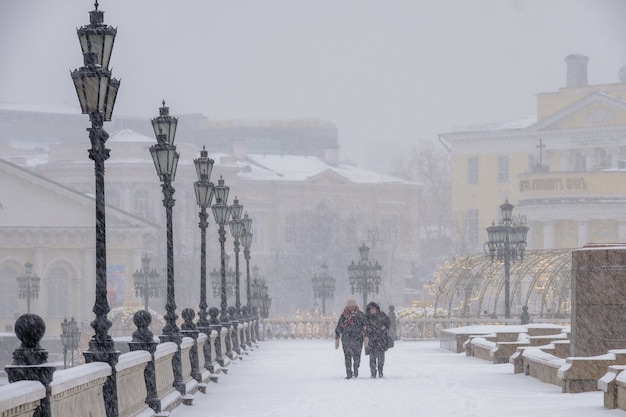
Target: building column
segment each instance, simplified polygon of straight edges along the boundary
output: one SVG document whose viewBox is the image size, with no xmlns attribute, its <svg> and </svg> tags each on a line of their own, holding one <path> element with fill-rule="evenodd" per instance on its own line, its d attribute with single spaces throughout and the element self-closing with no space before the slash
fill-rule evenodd
<svg viewBox="0 0 626 417">
<path fill-rule="evenodd" d="M 44 273 L 45 269 L 45 263 L 44 256 L 46 249 L 37 247 L 33 249 L 33 257 L 32 261 L 33 267 L 32 274 L 41 278 L 40 285 L 40 290 L 38 299 L 31 300 L 31 312 L 41 315 L 43 317 L 47 317 L 49 294 L 49 281 Z"/>
<path fill-rule="evenodd" d="M 544 241 L 543 245 L 543 249 L 555 249 L 555 240 L 554 221 L 550 220 L 543 223 L 544 236 L 543 237 Z"/>
<path fill-rule="evenodd" d="M 93 319 L 93 313 L 91 310 L 91 306 L 93 306 L 95 299 L 95 249 L 84 249 L 83 251 L 82 280 L 83 284 L 80 290 L 76 306 L 77 315 L 83 319 L 81 320 Z"/>
</svg>

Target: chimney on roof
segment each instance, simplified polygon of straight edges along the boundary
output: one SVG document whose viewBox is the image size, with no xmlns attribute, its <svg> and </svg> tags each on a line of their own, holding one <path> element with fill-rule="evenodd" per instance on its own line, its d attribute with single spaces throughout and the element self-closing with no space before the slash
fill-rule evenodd
<svg viewBox="0 0 626 417">
<path fill-rule="evenodd" d="M 589 61 L 589 57 L 579 54 L 570 54 L 564 59 L 567 64 L 567 87 L 584 87 L 588 85 L 587 68 L 587 64 Z"/>
</svg>

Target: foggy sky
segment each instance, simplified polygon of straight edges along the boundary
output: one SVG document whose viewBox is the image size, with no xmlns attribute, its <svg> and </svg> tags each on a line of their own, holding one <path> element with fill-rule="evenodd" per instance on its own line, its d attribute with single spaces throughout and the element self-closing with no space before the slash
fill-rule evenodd
<svg viewBox="0 0 626 417">
<path fill-rule="evenodd" d="M 111 61 L 114 76 L 122 80 L 114 114 L 154 118 L 164 98 L 172 114 L 201 113 L 213 119 L 328 119 L 338 126 L 341 156 L 372 170 L 386 170 L 393 155 L 418 139 L 437 139 L 437 134 L 477 124 L 513 120 L 535 114 L 535 94 L 565 87 L 566 75 L 565 56 L 573 52 L 588 55 L 589 84 L 617 83 L 619 68 L 626 63 L 626 2 L 619 0 L 260 0 L 219 1 L 201 0 L 100 0 L 99 9 L 105 11 L 105 23 L 119 28 Z M 87 24 L 93 0 L 0 0 L 0 102 L 53 105 L 62 104 L 79 107 L 69 71 L 83 65 L 75 28 Z"/>
</svg>

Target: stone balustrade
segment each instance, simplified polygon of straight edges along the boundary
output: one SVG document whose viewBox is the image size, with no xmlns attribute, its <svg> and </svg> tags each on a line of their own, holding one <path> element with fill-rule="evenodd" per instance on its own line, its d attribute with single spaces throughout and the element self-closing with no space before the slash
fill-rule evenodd
<svg viewBox="0 0 626 417">
<path fill-rule="evenodd" d="M 232 325 L 215 327 L 221 331 L 206 330 L 207 334 L 193 330 L 184 332 L 180 345 L 170 341 L 159 343 L 149 330 L 150 316 L 142 310 L 132 319 L 138 327 L 131 340 L 118 340 L 117 345 L 125 352 L 118 357 L 114 369 L 107 362 L 93 362 L 68 369 L 55 371 L 55 367 L 47 362 L 47 352 L 38 346 L 45 330 L 45 324 L 39 316 L 30 314 L 21 316 L 18 320 L 22 331 L 15 333 L 23 344 L 14 355 L 14 363 L 5 367 L 11 383 L 0 387 L 0 417 L 64 417 L 72 415 L 88 415 L 92 417 L 106 417 L 110 409 L 105 402 L 102 389 L 114 374 L 117 391 L 115 409 L 120 417 L 144 417 L 165 416 L 181 404 L 191 404 L 195 393 L 203 386 L 204 393 L 208 381 L 217 382 L 219 373 L 224 373 L 229 362 L 228 354 L 241 343 L 243 350 L 253 345 L 254 327 L 250 322 L 239 323 L 237 331 Z M 181 372 L 185 395 L 174 387 L 174 358 L 178 352 L 181 356 Z M 222 354 L 224 365 L 217 361 Z M 35 326 L 37 330 L 25 331 Z"/>
<path fill-rule="evenodd" d="M 562 386 L 563 392 L 572 393 L 594 391 L 598 389 L 598 382 L 606 373 L 608 368 L 613 365 L 626 365 L 626 349 L 611 349 L 607 354 L 589 357 L 570 357 L 566 359 L 566 363 L 558 370 L 558 376 L 563 382 Z"/>
<path fill-rule="evenodd" d="M 181 352 L 182 374 L 183 382 L 185 386 L 185 395 L 191 395 L 195 394 L 198 390 L 198 381 L 193 378 L 192 371 L 191 355 L 192 349 L 195 345 L 194 339 L 190 337 L 183 337 L 180 347 Z"/>
<path fill-rule="evenodd" d="M 93 417 L 106 417 L 106 410 L 103 395 L 103 387 L 112 370 L 109 364 L 102 362 L 93 362 L 64 370 L 56 371 L 50 386 L 50 417 L 64 417 L 78 415 L 87 415 Z"/>
<path fill-rule="evenodd" d="M 182 398 L 180 392 L 173 387 L 174 375 L 172 360 L 178 349 L 177 345 L 172 342 L 165 342 L 158 345 L 154 354 L 154 360 L 156 388 L 159 412 L 168 412 L 180 405 Z"/>
<path fill-rule="evenodd" d="M 28 381 L 24 380 L 5 385 L 0 387 L 0 417 L 32 417 L 36 409 L 39 405 L 42 399 L 46 398 L 46 390 L 43 384 L 37 381 Z"/>
<path fill-rule="evenodd" d="M 146 404 L 147 391 L 144 373 L 146 367 L 152 359 L 151 354 L 146 351 L 135 351 L 120 355 L 116 368 L 117 381 L 118 409 L 120 416 L 151 417 L 156 413 Z"/>
</svg>

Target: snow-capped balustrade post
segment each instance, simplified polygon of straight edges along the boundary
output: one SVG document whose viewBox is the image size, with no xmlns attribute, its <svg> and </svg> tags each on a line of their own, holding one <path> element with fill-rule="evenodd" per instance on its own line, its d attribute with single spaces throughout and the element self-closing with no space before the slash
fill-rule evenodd
<svg viewBox="0 0 626 417">
<path fill-rule="evenodd" d="M 221 335 L 222 326 L 221 322 L 218 317 L 220 312 L 218 308 L 212 306 L 209 310 L 209 314 L 210 318 L 209 320 L 211 332 L 215 331 L 217 334 L 214 345 L 215 351 L 215 355 L 212 359 L 216 361 L 220 366 L 224 366 L 224 362 L 223 343 Z"/>
<path fill-rule="evenodd" d="M 179 350 L 179 346 L 172 342 L 165 342 L 157 345 L 157 348 L 154 354 L 155 378 L 156 384 L 157 396 L 161 413 L 167 413 L 180 405 L 182 398 L 180 391 L 174 387 L 174 381 L 173 358 Z"/>
<path fill-rule="evenodd" d="M 155 354 L 158 343 L 154 340 L 154 336 L 149 327 L 152 321 L 151 314 L 145 310 L 139 310 L 133 316 L 133 321 L 137 329 L 132 335 L 132 340 L 128 343 L 130 352 L 143 350 L 148 352 L 151 356 L 151 361 L 148 362 L 144 370 L 144 378 L 146 390 L 146 394 L 145 403 L 157 413 L 161 413 L 160 401 L 158 397 L 155 373 Z"/>
<path fill-rule="evenodd" d="M 120 417 L 131 416 L 143 416 L 147 417 L 154 415 L 154 411 L 147 403 L 147 387 L 145 375 L 145 370 L 148 364 L 153 364 L 152 360 L 152 356 L 148 351 L 138 350 L 139 351 L 129 352 L 120 355 L 118 363 L 116 365 L 116 375 L 118 398 L 118 407 Z"/>
<path fill-rule="evenodd" d="M 195 313 L 193 309 L 189 308 L 182 309 L 181 315 L 184 320 L 183 324 L 181 326 L 181 336 L 190 338 L 193 340 L 193 344 L 190 349 L 190 375 L 198 382 L 202 382 L 202 376 L 199 369 L 198 356 L 198 348 L 197 341 L 199 332 L 192 320 L 194 319 Z"/>
<path fill-rule="evenodd" d="M 237 355 L 241 355 L 240 338 L 240 325 L 239 321 L 237 317 L 237 310 L 235 306 L 228 307 L 228 312 L 230 321 L 231 329 L 230 336 L 231 334 L 231 352 L 235 352 Z M 232 360 L 234 356 L 230 356 Z"/>
<path fill-rule="evenodd" d="M 16 336 L 20 340 L 21 344 L 12 354 L 13 360 L 12 364 L 4 367 L 10 383 L 26 380 L 39 381 L 46 389 L 46 396 L 41 401 L 34 414 L 35 417 L 50 417 L 50 404 L 49 387 L 52 380 L 56 367 L 47 363 L 48 356 L 48 352 L 40 346 L 40 342 L 44 336 L 46 327 L 44 321 L 39 315 L 28 313 L 20 316 L 16 321 L 14 327 Z"/>
</svg>

